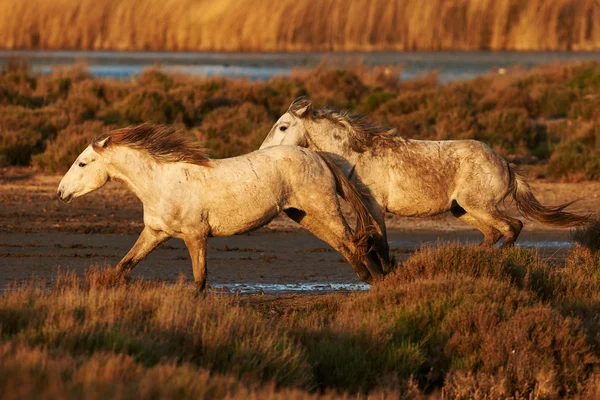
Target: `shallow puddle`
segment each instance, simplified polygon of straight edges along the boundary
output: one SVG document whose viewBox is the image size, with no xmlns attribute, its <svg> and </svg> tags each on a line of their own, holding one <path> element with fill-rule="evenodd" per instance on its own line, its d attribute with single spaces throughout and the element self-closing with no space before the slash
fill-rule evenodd
<svg viewBox="0 0 600 400">
<path fill-rule="evenodd" d="M 336 283 L 328 282 L 321 282 L 309 283 L 304 282 L 300 283 L 292 283 L 288 284 L 276 283 L 252 283 L 230 284 L 222 284 L 216 283 L 211 285 L 211 290 L 217 293 L 230 294 L 264 294 L 307 293 L 320 293 L 341 292 L 364 291 L 369 289 L 370 285 L 363 283 L 356 283 L 340 282 Z"/>
</svg>

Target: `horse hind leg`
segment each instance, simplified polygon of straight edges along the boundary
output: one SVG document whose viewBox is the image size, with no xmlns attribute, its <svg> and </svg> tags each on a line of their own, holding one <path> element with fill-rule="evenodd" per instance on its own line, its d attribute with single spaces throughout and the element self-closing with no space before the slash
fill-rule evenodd
<svg viewBox="0 0 600 400">
<path fill-rule="evenodd" d="M 379 278 L 383 275 L 380 269 L 373 265 L 372 261 L 365 257 L 361 257 L 360 253 L 352 241 L 350 230 L 338 207 L 329 207 L 326 205 L 321 205 L 320 209 L 301 210 L 294 208 L 285 210 L 285 213 L 292 219 L 311 232 L 317 237 L 330 245 L 343 256 L 351 265 L 360 280 L 369 283 L 373 282 L 373 278 Z"/>
<path fill-rule="evenodd" d="M 492 226 L 486 224 L 482 222 L 469 213 L 456 203 L 455 203 L 451 209 L 451 212 L 455 217 L 480 231 L 485 236 L 479 246 L 486 247 L 492 247 L 501 239 L 503 235 L 499 230 Z"/>
<path fill-rule="evenodd" d="M 523 222 L 517 219 L 505 216 L 511 226 L 511 235 L 506 235 L 501 248 L 508 248 L 512 247 L 520 234 L 523 227 Z"/>
<path fill-rule="evenodd" d="M 502 248 L 508 248 L 513 246 L 519 235 L 524 224 L 519 220 L 505 215 L 498 210 L 495 206 L 488 209 L 476 209 L 465 207 L 465 211 L 476 219 L 482 223 L 492 227 L 499 231 L 504 237 Z"/>
</svg>

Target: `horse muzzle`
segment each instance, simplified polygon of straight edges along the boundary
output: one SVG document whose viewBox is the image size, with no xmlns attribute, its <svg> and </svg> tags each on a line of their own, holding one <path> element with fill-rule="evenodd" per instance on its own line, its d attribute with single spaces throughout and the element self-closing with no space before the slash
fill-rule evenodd
<svg viewBox="0 0 600 400">
<path fill-rule="evenodd" d="M 60 200 L 66 203 L 71 203 L 74 195 L 70 194 L 67 196 L 63 195 L 65 194 L 63 190 L 62 189 L 58 189 L 57 194 Z"/>
</svg>

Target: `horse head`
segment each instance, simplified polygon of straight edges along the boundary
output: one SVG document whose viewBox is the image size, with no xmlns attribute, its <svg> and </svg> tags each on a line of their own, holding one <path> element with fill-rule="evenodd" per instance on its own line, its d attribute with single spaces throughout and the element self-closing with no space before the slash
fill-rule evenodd
<svg viewBox="0 0 600 400">
<path fill-rule="evenodd" d="M 266 148 L 279 145 L 295 145 L 305 147 L 307 146 L 307 132 L 305 126 L 304 121 L 312 112 L 312 103 L 304 97 L 299 97 L 293 102 L 285 113 L 279 119 L 274 125 L 261 145 L 260 149 Z"/>
<path fill-rule="evenodd" d="M 75 198 L 82 196 L 95 190 L 101 187 L 108 181 L 109 177 L 103 157 L 96 150 L 107 146 L 110 137 L 106 137 L 100 140 L 96 140 L 85 149 L 77 158 L 60 182 L 57 192 L 58 197 L 63 201 L 69 203 Z"/>
</svg>

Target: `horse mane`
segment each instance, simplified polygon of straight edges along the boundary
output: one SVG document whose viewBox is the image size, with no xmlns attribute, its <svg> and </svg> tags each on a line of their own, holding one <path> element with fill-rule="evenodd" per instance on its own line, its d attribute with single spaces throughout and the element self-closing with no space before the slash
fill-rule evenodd
<svg viewBox="0 0 600 400">
<path fill-rule="evenodd" d="M 146 123 L 141 125 L 114 130 L 103 134 L 95 138 L 92 142 L 93 148 L 97 151 L 102 151 L 109 146 L 121 145 L 125 146 L 148 153 L 153 159 L 159 163 L 168 163 L 181 162 L 205 166 L 209 165 L 210 160 L 206 154 L 204 148 L 197 142 L 183 136 L 171 127 L 163 125 L 155 125 Z M 105 147 L 98 146 L 100 142 L 107 138 L 109 139 Z"/>
<path fill-rule="evenodd" d="M 313 109 L 310 101 L 304 98 L 300 98 L 293 102 L 288 111 L 297 117 L 316 121 L 319 120 L 326 120 L 338 125 L 347 127 L 349 143 L 352 149 L 357 152 L 363 152 L 373 146 L 375 139 L 380 143 L 390 145 L 394 143 L 392 139 L 403 138 L 397 134 L 397 129 L 378 125 L 368 121 L 367 116 L 360 114 L 352 114 L 347 111 L 340 111 L 326 107 L 319 109 Z M 306 112 L 300 114 L 297 112 L 306 108 Z"/>
</svg>

